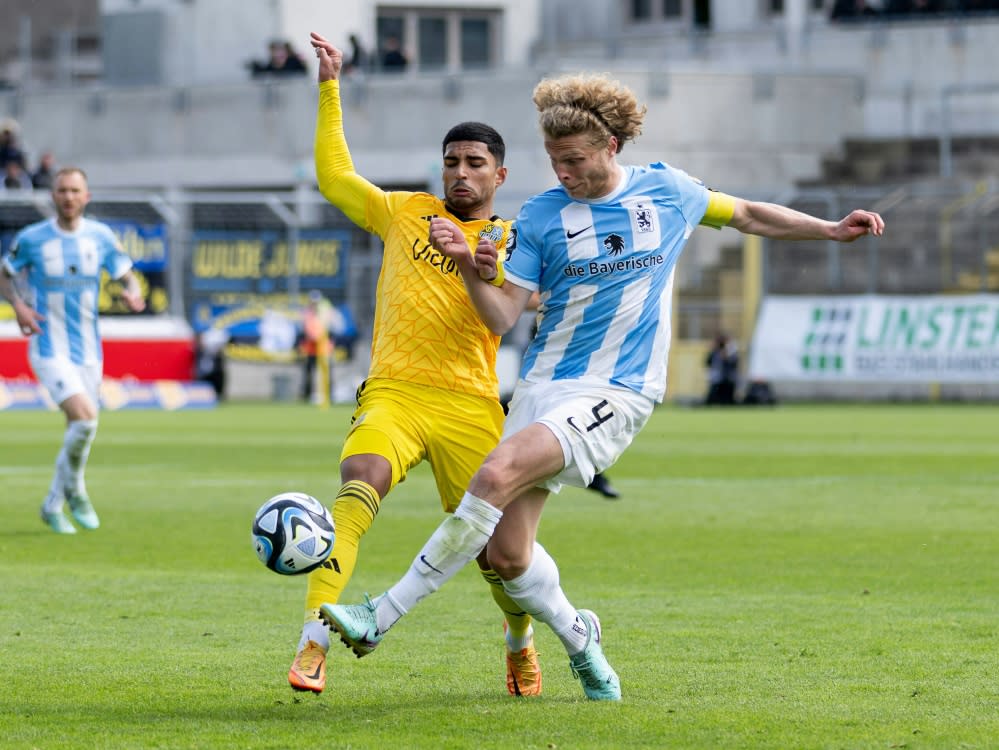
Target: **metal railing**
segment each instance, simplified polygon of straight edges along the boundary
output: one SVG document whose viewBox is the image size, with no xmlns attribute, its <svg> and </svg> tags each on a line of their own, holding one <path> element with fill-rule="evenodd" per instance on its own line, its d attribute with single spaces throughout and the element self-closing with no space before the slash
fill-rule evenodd
<svg viewBox="0 0 999 750">
<path fill-rule="evenodd" d="M 790 191 L 766 198 L 823 217 L 838 218 L 854 208 L 870 208 L 883 214 L 888 228 L 883 238 L 866 238 L 849 246 L 833 242 L 763 242 L 761 288 L 763 294 L 912 294 L 999 291 L 999 181 L 976 182 Z M 332 302 L 348 304 L 361 331 L 371 330 L 382 247 L 379 239 L 356 228 L 312 188 L 294 191 L 257 193 L 140 192 L 95 193 L 89 213 L 99 219 L 163 225 L 168 255 L 162 281 L 166 312 L 188 318 L 195 300 L 212 296 L 203 283 L 195 284 L 191 257 L 206 232 L 229 232 L 240 237 L 268 237 L 287 249 L 286 279 L 243 278 L 244 294 L 294 297 L 304 291 L 297 249 L 310 232 L 349 232 L 349 261 L 343 286 L 331 294 Z M 686 268 L 691 283 L 679 286 L 677 336 L 702 339 L 720 328 L 737 328 L 740 300 L 728 297 L 718 284 L 719 267 L 706 262 L 695 274 Z M 0 192 L 0 239 L 8 243 L 17 229 L 51 214 L 51 202 L 47 192 Z M 696 251 L 682 257 L 681 264 L 699 262 Z M 741 237 L 729 229 L 732 246 L 741 244 Z"/>
<path fill-rule="evenodd" d="M 994 179 L 977 182 L 915 184 L 896 186 L 791 191 L 756 198 L 790 206 L 811 214 L 838 220 L 854 208 L 868 208 L 882 214 L 887 226 L 882 238 L 866 237 L 855 243 L 762 241 L 760 293 L 786 295 L 999 293 L 999 181 Z M 743 248 L 741 266 L 707 265 L 685 276 L 693 282 L 678 287 L 677 319 L 674 323 L 678 338 L 706 338 L 722 330 L 732 332 L 752 330 L 743 318 L 755 314 L 736 297 L 726 294 L 717 277 L 723 272 L 747 273 L 747 259 Z M 742 239 L 733 233 L 731 247 L 742 247 Z"/>
<path fill-rule="evenodd" d="M 307 290 L 302 281 L 329 282 L 331 288 L 323 290 L 333 303 L 349 305 L 360 330 L 369 331 L 373 318 L 375 290 L 381 259 L 381 244 L 378 238 L 358 229 L 315 190 L 251 193 L 199 193 L 177 190 L 161 193 L 138 191 L 94 192 L 87 215 L 110 223 L 155 230 L 156 241 L 165 243 L 164 264 L 149 280 L 162 291 L 153 310 L 189 319 L 195 301 L 208 305 L 223 299 L 294 299 Z M 5 251 L 20 228 L 53 215 L 49 193 L 41 191 L 0 191 L 0 244 Z M 259 267 L 255 276 L 253 263 L 243 263 L 239 269 L 224 270 L 211 279 L 199 278 L 192 264 L 195 253 L 207 241 L 230 243 L 218 252 L 235 254 L 243 241 L 261 239 L 252 257 Z M 315 257 L 305 269 L 299 249 L 312 237 L 331 238 L 336 233 L 334 241 L 347 250 L 347 268 L 317 269 Z M 134 257 L 145 255 L 142 237 L 125 244 Z M 267 267 L 284 269 L 281 278 L 274 278 Z"/>
</svg>

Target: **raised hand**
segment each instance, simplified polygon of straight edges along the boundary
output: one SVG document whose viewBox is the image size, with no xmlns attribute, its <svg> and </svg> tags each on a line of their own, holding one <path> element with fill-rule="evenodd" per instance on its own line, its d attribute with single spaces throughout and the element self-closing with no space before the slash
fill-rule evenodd
<svg viewBox="0 0 999 750">
<path fill-rule="evenodd" d="M 342 68 L 344 53 L 323 37 L 315 32 L 310 32 L 310 42 L 316 53 L 319 63 L 318 78 L 319 82 L 338 79 Z"/>
</svg>

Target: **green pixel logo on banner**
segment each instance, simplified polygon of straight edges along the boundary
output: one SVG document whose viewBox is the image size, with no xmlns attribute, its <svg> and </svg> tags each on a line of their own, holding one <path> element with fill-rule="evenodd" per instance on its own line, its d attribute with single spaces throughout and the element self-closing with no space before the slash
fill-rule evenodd
<svg viewBox="0 0 999 750">
<path fill-rule="evenodd" d="M 813 308 L 810 318 L 810 326 L 805 336 L 801 360 L 802 369 L 806 372 L 815 374 L 828 373 L 841 373 L 844 368 L 844 355 L 850 323 L 852 318 L 852 311 L 849 307 L 819 306 Z"/>
</svg>

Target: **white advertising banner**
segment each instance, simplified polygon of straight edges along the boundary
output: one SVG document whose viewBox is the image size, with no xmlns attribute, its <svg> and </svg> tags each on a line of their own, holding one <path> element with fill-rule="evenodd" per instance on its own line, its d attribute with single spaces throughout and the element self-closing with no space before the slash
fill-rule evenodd
<svg viewBox="0 0 999 750">
<path fill-rule="evenodd" d="M 749 373 L 751 379 L 775 380 L 970 383 L 999 382 L 999 295 L 884 296 L 766 297 L 762 304 L 751 350 Z"/>
</svg>

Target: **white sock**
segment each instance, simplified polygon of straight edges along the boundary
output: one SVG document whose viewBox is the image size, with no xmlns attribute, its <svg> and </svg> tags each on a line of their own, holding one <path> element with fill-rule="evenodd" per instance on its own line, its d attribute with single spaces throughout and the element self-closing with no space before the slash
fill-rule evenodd
<svg viewBox="0 0 999 750">
<path fill-rule="evenodd" d="M 506 631 L 505 638 L 508 649 L 514 653 L 518 653 L 529 646 L 532 642 L 533 638 L 533 625 L 529 625 L 525 634 L 521 637 L 514 637 L 509 630 Z"/>
<path fill-rule="evenodd" d="M 316 643 L 325 650 L 328 650 L 330 642 L 329 631 L 324 622 L 315 620 L 305 623 L 297 649 L 300 652 L 310 640 Z"/>
<path fill-rule="evenodd" d="M 68 473 L 65 493 L 73 495 L 86 495 L 86 489 L 84 479 L 84 473 L 91 447 L 97 431 L 97 420 L 78 420 L 69 423 L 66 430 L 63 447 L 67 459 Z"/>
<path fill-rule="evenodd" d="M 43 503 L 43 510 L 48 513 L 58 513 L 63 509 L 65 502 L 64 488 L 68 477 L 69 468 L 65 453 L 65 450 L 61 450 L 57 457 L 54 474 L 47 494 Z"/>
<path fill-rule="evenodd" d="M 482 499 L 466 493 L 453 515 L 445 519 L 429 539 L 404 576 L 377 601 L 376 610 L 378 631 L 384 633 L 400 618 L 421 600 L 435 591 L 482 551 L 491 536 L 503 512 Z"/>
<path fill-rule="evenodd" d="M 68 427 L 64 435 L 64 441 L 55 463 L 55 467 L 49 490 L 43 504 L 44 511 L 52 513 L 61 512 L 65 502 L 65 489 L 70 479 L 70 470 L 67 446 L 69 438 Z"/>
<path fill-rule="evenodd" d="M 577 611 L 568 600 L 559 584 L 559 572 L 555 562 L 540 544 L 535 543 L 531 562 L 527 570 L 516 578 L 502 583 L 509 597 L 537 620 L 549 625 L 565 646 L 568 654 L 573 655 L 581 651 L 586 644 L 587 626 L 577 615 Z"/>
</svg>

